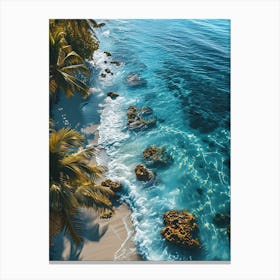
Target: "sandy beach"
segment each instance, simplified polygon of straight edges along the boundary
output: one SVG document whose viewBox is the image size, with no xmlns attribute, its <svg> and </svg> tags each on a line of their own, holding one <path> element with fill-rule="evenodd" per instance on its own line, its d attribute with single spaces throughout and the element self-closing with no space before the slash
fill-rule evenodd
<svg viewBox="0 0 280 280">
<path fill-rule="evenodd" d="M 59 247 L 53 260 L 61 260 L 65 261 L 69 260 L 84 261 L 137 261 L 142 260 L 141 256 L 137 253 L 137 250 L 133 240 L 134 238 L 134 228 L 130 217 L 131 211 L 125 203 L 114 206 L 114 213 L 110 219 L 101 219 L 94 209 L 80 209 L 80 212 L 78 216 L 81 223 L 81 227 L 80 234 L 85 242 L 77 249 L 74 244 L 70 242 L 69 238 L 60 233 L 55 237 L 54 246 Z M 88 144 L 98 146 L 98 124 L 93 124 L 85 128 L 81 131 L 88 136 Z M 107 178 L 104 177 L 97 179 L 96 183 L 99 184 Z M 97 164 L 94 156 L 91 161 L 91 164 Z M 97 148 L 97 154 L 99 151 Z"/>
<path fill-rule="evenodd" d="M 134 261 L 141 260 L 141 258 L 137 253 L 137 251 L 133 241 L 134 231 L 130 216 L 130 210 L 126 204 L 122 204 L 117 207 L 116 206 L 114 215 L 109 219 L 101 219 L 97 217 L 95 211 L 91 209 L 82 210 L 82 215 L 85 222 L 85 229 L 86 233 L 84 245 L 79 256 L 79 260 L 92 261 Z"/>
</svg>

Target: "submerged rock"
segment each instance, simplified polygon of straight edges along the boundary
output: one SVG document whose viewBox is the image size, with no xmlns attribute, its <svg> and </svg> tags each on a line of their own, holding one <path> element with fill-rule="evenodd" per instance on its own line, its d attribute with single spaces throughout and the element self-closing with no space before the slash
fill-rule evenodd
<svg viewBox="0 0 280 280">
<path fill-rule="evenodd" d="M 101 183 L 102 186 L 109 187 L 112 191 L 116 192 L 121 190 L 122 186 L 120 182 L 115 182 L 109 179 L 106 180 Z"/>
<path fill-rule="evenodd" d="M 142 86 L 146 84 L 146 81 L 142 78 L 136 73 L 133 73 L 129 74 L 126 78 L 126 82 L 131 86 Z"/>
<path fill-rule="evenodd" d="M 165 226 L 161 231 L 161 235 L 168 241 L 172 243 L 180 246 L 187 249 L 200 249 L 201 245 L 200 241 L 197 236 L 198 232 L 198 226 L 194 215 L 187 211 L 182 211 L 172 210 L 165 213 L 164 214 L 163 218 Z"/>
<path fill-rule="evenodd" d="M 164 166 L 171 162 L 171 158 L 166 152 L 164 147 L 157 147 L 156 145 L 152 145 L 143 151 L 143 156 L 147 164 L 154 165 Z"/>
<path fill-rule="evenodd" d="M 107 96 L 111 97 L 112 100 L 113 98 L 113 100 L 117 98 L 119 95 L 119 94 L 113 92 L 109 92 L 108 94 L 107 92 Z"/>
<path fill-rule="evenodd" d="M 147 128 L 151 127 L 156 123 L 156 119 L 152 119 L 147 121 L 142 119 L 136 120 L 137 121 L 132 121 L 130 118 L 128 121 L 128 128 L 132 130 L 144 129 Z"/>
<path fill-rule="evenodd" d="M 142 108 L 141 108 L 139 113 L 142 115 L 148 115 L 153 114 L 153 112 L 152 108 L 148 107 L 144 107 Z"/>
<path fill-rule="evenodd" d="M 218 227 L 227 227 L 230 223 L 230 216 L 228 214 L 216 213 L 214 218 L 213 219 L 213 223 Z"/>
<path fill-rule="evenodd" d="M 134 169 L 136 176 L 136 178 L 140 181 L 145 181 L 143 182 L 151 181 L 155 176 L 153 172 L 145 167 L 143 164 L 139 164 L 135 167 L 135 171 Z"/>
</svg>

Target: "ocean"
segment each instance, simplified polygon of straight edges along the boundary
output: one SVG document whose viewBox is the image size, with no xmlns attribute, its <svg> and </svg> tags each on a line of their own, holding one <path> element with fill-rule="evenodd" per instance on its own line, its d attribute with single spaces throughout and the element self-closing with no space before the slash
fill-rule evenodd
<svg viewBox="0 0 280 280">
<path fill-rule="evenodd" d="M 144 259 L 153 261 L 216 260 L 230 261 L 230 239 L 226 228 L 215 224 L 214 220 L 217 213 L 230 215 L 230 21 L 225 19 L 205 20 L 162 19 L 154 20 L 105 20 L 105 26 L 96 30 L 96 35 L 100 42 L 99 50 L 95 52 L 93 61 L 88 62 L 92 72 L 90 83 L 93 94 L 76 109 L 72 106 L 63 106 L 63 100 L 59 102 L 54 112 L 54 118 L 57 122 L 57 126 L 70 126 L 76 130 L 94 123 L 100 123 L 98 144 L 104 149 L 97 159 L 97 163 L 108 165 L 109 170 L 106 176 L 123 184 L 124 188 L 121 199 L 127 203 L 132 211 L 132 219 L 135 229 L 135 242 L 138 250 Z M 159 233 L 163 227 L 163 213 L 171 209 L 178 210 L 186 209 L 195 215 L 199 229 L 199 237 L 203 246 L 199 255 L 169 244 Z M 153 184 L 144 184 L 136 179 L 134 169 L 137 164 L 144 163 L 143 151 L 151 145 L 163 147 L 171 159 L 169 165 L 162 167 L 148 167 L 157 175 Z M 129 106 L 150 107 L 157 121 L 154 126 L 136 131 L 128 129 L 126 111 Z M 120 95 L 114 100 L 106 96 L 110 90 Z M 133 76 L 138 78 L 133 83 L 126 78 Z M 112 64 L 111 61 L 119 61 L 120 65 Z M 113 55 L 108 57 L 104 51 L 109 52 Z"/>
</svg>

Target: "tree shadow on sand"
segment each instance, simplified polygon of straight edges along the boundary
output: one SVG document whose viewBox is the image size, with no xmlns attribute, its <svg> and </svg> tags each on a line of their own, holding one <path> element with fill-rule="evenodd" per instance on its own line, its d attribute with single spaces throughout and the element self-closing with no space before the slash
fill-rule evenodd
<svg viewBox="0 0 280 280">
<path fill-rule="evenodd" d="M 103 226 L 101 227 L 99 223 L 95 222 L 98 216 L 92 209 L 80 209 L 75 221 L 74 221 L 78 226 L 78 233 L 82 238 L 82 242 L 79 244 L 75 244 L 72 239 L 68 234 L 63 231 L 59 233 L 52 238 L 52 244 L 49 251 L 50 255 L 49 257 L 51 261 L 75 261 L 80 260 L 80 254 L 84 246 L 85 242 L 89 241 L 92 242 L 98 242 L 106 232 L 108 229 L 108 225 Z"/>
</svg>

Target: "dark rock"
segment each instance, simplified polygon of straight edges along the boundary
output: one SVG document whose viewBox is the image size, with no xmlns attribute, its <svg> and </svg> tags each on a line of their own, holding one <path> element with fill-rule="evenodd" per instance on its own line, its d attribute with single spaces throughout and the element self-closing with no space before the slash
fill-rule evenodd
<svg viewBox="0 0 280 280">
<path fill-rule="evenodd" d="M 106 209 L 100 216 L 101 219 L 110 219 L 112 217 L 113 213 L 113 211 L 108 209 Z"/>
<path fill-rule="evenodd" d="M 111 61 L 111 64 L 113 64 L 117 66 L 120 66 L 122 64 L 120 62 L 116 61 Z"/>
<path fill-rule="evenodd" d="M 135 167 L 135 171 L 134 169 L 136 176 L 136 178 L 140 181 L 145 181 L 143 182 L 151 181 L 155 176 L 153 172 L 145 167 L 143 164 L 139 164 Z"/>
<path fill-rule="evenodd" d="M 107 64 L 107 61 L 104 61 L 105 64 Z"/>
<path fill-rule="evenodd" d="M 121 190 L 122 186 L 120 182 L 115 182 L 109 179 L 106 180 L 101 183 L 102 186 L 109 187 L 112 191 L 116 192 Z"/>
<path fill-rule="evenodd" d="M 165 213 L 164 214 L 163 218 L 165 226 L 161 231 L 161 235 L 168 241 L 172 243 L 180 246 L 186 249 L 201 249 L 201 244 L 198 238 L 198 226 L 194 215 L 187 211 L 180 211 L 172 210 Z"/>
<path fill-rule="evenodd" d="M 107 67 L 104 71 L 107 73 L 111 73 L 111 70 L 108 68 Z"/>
<path fill-rule="evenodd" d="M 101 28 L 101 27 L 105 26 L 105 23 L 95 23 L 93 27 L 97 28 Z"/>
<path fill-rule="evenodd" d="M 197 188 L 196 190 L 199 195 L 202 195 L 203 193 L 203 189 L 201 188 Z"/>
<path fill-rule="evenodd" d="M 216 213 L 214 218 L 213 219 L 213 223 L 218 227 L 227 227 L 230 223 L 230 216 L 228 214 Z"/>
<path fill-rule="evenodd" d="M 105 51 L 104 50 L 104 54 L 107 54 L 105 55 L 109 57 L 113 55 L 109 52 Z"/>
<path fill-rule="evenodd" d="M 104 77 L 105 79 L 106 75 L 105 73 L 101 73 L 100 77 L 101 76 L 103 79 Z"/>
<path fill-rule="evenodd" d="M 113 92 L 109 92 L 108 94 L 107 92 L 107 96 L 112 97 L 110 98 L 114 100 L 120 95 L 118 94 Z"/>
</svg>

